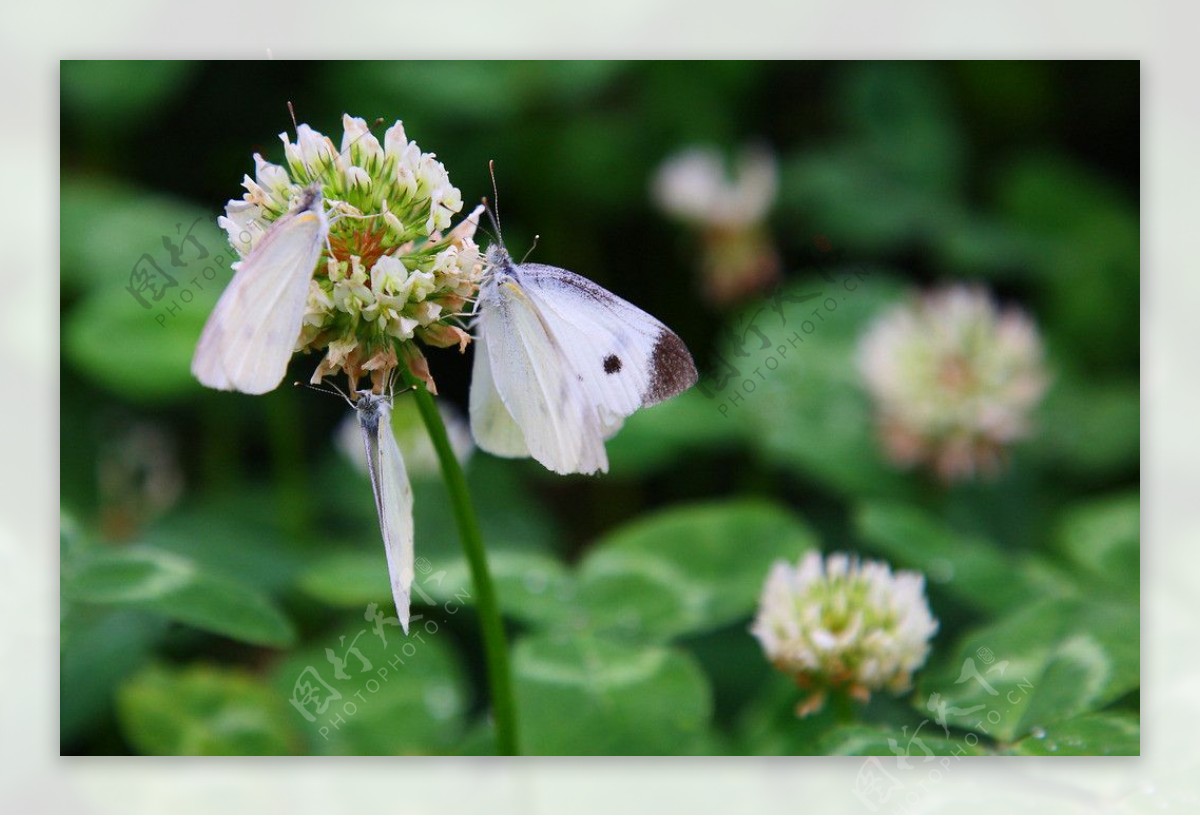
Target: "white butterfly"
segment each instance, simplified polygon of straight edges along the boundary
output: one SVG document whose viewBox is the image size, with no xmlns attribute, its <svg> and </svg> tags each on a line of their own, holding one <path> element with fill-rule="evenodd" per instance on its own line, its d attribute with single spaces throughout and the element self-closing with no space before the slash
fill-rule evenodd
<svg viewBox="0 0 1200 816">
<path fill-rule="evenodd" d="M 625 418 L 641 407 L 663 401 L 691 387 L 697 381 L 697 371 L 684 342 L 660 321 L 587 279 L 566 270 L 539 264 L 514 264 L 503 246 L 492 246 L 487 252 L 488 270 L 481 285 L 475 309 L 475 357 L 470 396 L 471 429 L 481 449 L 506 457 L 532 456 L 551 470 L 561 474 L 607 472 L 608 463 L 604 442 L 619 430 Z"/>
<path fill-rule="evenodd" d="M 398 616 L 406 635 L 409 631 L 411 586 L 414 578 L 414 535 L 412 490 L 391 423 L 392 397 L 360 389 L 354 403 L 366 447 L 367 464 L 384 543 L 392 590 Z"/>
<path fill-rule="evenodd" d="M 305 189 L 297 207 L 274 222 L 247 257 L 233 265 L 236 274 L 219 299 L 204 328 L 190 369 L 200 382 L 211 388 L 261 394 L 275 389 L 282 380 L 300 334 L 311 279 L 329 232 L 320 185 L 314 184 Z"/>
</svg>

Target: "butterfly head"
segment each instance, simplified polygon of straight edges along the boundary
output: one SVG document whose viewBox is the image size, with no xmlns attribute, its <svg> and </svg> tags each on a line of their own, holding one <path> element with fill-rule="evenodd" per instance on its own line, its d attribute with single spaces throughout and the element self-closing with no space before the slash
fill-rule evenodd
<svg viewBox="0 0 1200 816">
<path fill-rule="evenodd" d="M 485 261 L 490 269 L 498 271 L 502 271 L 512 265 L 511 257 L 506 249 L 502 244 L 494 243 L 488 247 L 485 256 Z"/>
<path fill-rule="evenodd" d="M 500 285 L 513 276 L 515 267 L 511 257 L 505 247 L 499 243 L 495 243 L 489 246 L 485 254 L 485 264 L 484 279 L 485 283 Z"/>
<path fill-rule="evenodd" d="M 378 394 L 369 389 L 363 389 L 355 391 L 354 407 L 361 415 L 368 416 L 385 416 L 391 405 L 391 396 L 387 394 Z"/>
</svg>

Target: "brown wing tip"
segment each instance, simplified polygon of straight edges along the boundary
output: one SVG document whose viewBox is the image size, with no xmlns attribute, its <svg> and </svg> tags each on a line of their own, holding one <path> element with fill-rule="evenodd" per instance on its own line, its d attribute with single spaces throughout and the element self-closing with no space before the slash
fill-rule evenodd
<svg viewBox="0 0 1200 816">
<path fill-rule="evenodd" d="M 666 400 L 688 389 L 697 382 L 698 373 L 690 353 L 680 338 L 665 328 L 659 335 L 652 354 L 650 383 L 643 397 L 643 404 L 650 405 Z"/>
</svg>

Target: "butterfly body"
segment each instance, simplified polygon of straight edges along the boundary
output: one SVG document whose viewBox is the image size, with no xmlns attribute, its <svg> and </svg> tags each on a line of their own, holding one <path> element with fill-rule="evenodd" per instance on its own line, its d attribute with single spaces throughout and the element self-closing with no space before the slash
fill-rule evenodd
<svg viewBox="0 0 1200 816">
<path fill-rule="evenodd" d="M 364 440 L 369 474 L 383 538 L 394 600 L 403 629 L 407 633 L 409 628 L 411 587 L 414 575 L 413 497 L 409 480 L 391 425 L 392 397 L 363 390 L 358 392 L 354 403 Z"/>
</svg>

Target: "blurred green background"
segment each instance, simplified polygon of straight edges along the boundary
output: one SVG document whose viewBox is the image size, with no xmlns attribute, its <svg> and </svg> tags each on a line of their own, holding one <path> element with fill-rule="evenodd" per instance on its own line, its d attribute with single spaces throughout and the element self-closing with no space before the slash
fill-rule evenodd
<svg viewBox="0 0 1200 816">
<path fill-rule="evenodd" d="M 335 430 L 349 412 L 340 401 L 286 386 L 263 398 L 206 391 L 187 372 L 196 337 L 229 274 L 230 249 L 214 223 L 259 152 L 280 162 L 290 99 L 300 120 L 339 140 L 342 114 L 403 120 L 409 136 L 442 160 L 468 203 L 491 193 L 487 160 L 495 160 L 507 244 L 518 257 L 540 236 L 533 259 L 571 269 L 630 299 L 677 330 L 707 372 L 741 317 L 700 298 L 696 235 L 655 209 L 649 185 L 662 159 L 693 144 L 713 145 L 731 156 L 746 143 L 768 145 L 780 160 L 780 194 L 768 222 L 789 289 L 818 289 L 813 236 L 827 237 L 840 264 L 872 272 L 868 283 L 737 409 L 725 412 L 699 389 L 634 416 L 611 444 L 608 476 L 558 478 L 534 463 L 475 455 L 467 465 L 512 640 L 523 748 L 527 753 L 890 753 L 889 738 L 908 746 L 933 691 L 965 710 L 977 702 L 955 680 L 965 659 L 987 648 L 1033 685 L 984 729 L 967 715 L 920 733 L 937 754 L 970 743 L 979 752 L 1119 754 L 1138 753 L 1139 431 L 1139 67 L 1136 62 L 806 63 L 63 63 L 61 103 L 61 746 L 63 754 L 487 753 L 491 748 L 479 635 L 448 502 L 435 474 L 415 473 L 420 638 L 407 643 L 374 612 L 390 608 L 387 573 L 368 482 L 335 446 Z M 949 487 L 885 464 L 852 360 L 863 327 L 911 287 L 976 280 L 1037 318 L 1055 380 L 1038 416 L 1036 435 L 1017 449 L 1003 478 Z M 797 721 L 795 689 L 768 665 L 747 629 L 770 562 L 812 549 L 852 551 L 925 572 L 939 634 L 914 692 L 896 700 L 880 694 L 850 722 L 830 712 Z M 134 265 L 150 263 L 178 277 L 179 310 L 144 309 L 127 289 Z M 451 350 L 428 352 L 443 400 L 465 412 L 470 360 Z M 316 361 L 294 360 L 292 374 L 306 378 Z"/>
</svg>

